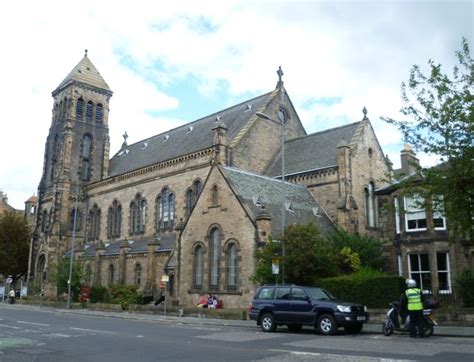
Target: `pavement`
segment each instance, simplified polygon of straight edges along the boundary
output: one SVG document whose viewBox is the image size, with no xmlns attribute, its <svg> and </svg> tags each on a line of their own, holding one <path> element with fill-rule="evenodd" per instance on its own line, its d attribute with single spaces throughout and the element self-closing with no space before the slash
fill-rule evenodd
<svg viewBox="0 0 474 362">
<path fill-rule="evenodd" d="M 257 328 L 255 321 L 249 320 L 236 320 L 211 318 L 207 317 L 177 316 L 174 314 L 149 314 L 139 313 L 121 312 L 101 311 L 85 309 L 69 309 L 46 307 L 42 307 L 34 305 L 23 305 L 19 304 L 11 305 L 0 303 L 0 309 L 4 307 L 33 310 L 57 313 L 81 315 L 138 320 L 156 321 L 169 323 L 184 324 L 216 325 L 253 328 Z M 453 337 L 463 337 L 474 338 L 474 327 L 456 326 L 435 326 L 434 333 L 435 336 Z M 368 323 L 364 325 L 363 332 L 370 334 L 382 334 L 382 323 Z"/>
</svg>

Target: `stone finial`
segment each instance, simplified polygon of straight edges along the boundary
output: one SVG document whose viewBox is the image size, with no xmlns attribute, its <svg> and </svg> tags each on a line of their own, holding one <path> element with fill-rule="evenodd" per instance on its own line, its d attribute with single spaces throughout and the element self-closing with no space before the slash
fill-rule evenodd
<svg viewBox="0 0 474 362">
<path fill-rule="evenodd" d="M 367 119 L 367 110 L 365 106 L 364 106 L 362 111 L 364 116 L 363 118 L 364 120 Z"/>
<path fill-rule="evenodd" d="M 277 71 L 278 79 L 279 77 L 276 88 L 281 88 L 283 86 L 283 82 L 282 77 L 284 74 L 281 68 L 281 67 L 280 65 Z"/>
<path fill-rule="evenodd" d="M 87 57 L 88 55 L 88 49 L 85 49 L 85 52 L 84 57 Z"/>
</svg>

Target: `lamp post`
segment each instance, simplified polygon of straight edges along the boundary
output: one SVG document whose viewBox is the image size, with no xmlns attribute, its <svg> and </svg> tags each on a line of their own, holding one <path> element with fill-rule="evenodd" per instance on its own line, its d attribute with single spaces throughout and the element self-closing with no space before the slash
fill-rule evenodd
<svg viewBox="0 0 474 362">
<path fill-rule="evenodd" d="M 285 204 L 286 198 L 285 175 L 285 149 L 284 145 L 285 141 L 285 134 L 284 130 L 285 124 L 285 116 L 284 112 L 280 109 L 279 114 L 280 121 L 276 121 L 266 114 L 260 112 L 256 112 L 256 115 L 261 118 L 272 122 L 280 125 L 281 131 L 281 160 L 282 158 L 281 167 L 282 193 L 281 198 L 282 196 L 282 212 L 281 219 L 282 233 L 282 238 L 281 242 L 282 246 L 282 283 L 286 282 L 285 281 L 285 262 L 286 250 L 285 245 L 284 234 L 286 223 L 286 215 Z"/>
<path fill-rule="evenodd" d="M 74 256 L 74 247 L 76 234 L 77 218 L 78 209 L 79 191 L 79 182 L 77 183 L 76 194 L 76 198 L 74 212 L 73 231 L 71 245 L 70 261 L 70 265 L 68 281 L 68 286 L 67 305 L 67 309 L 70 309 L 71 299 L 71 289 L 73 268 Z"/>
</svg>

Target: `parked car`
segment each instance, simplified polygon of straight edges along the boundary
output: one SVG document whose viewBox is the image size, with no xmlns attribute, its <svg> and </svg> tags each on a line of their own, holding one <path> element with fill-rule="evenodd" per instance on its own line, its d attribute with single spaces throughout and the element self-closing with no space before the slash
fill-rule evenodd
<svg viewBox="0 0 474 362">
<path fill-rule="evenodd" d="M 358 304 L 336 300 L 329 292 L 321 288 L 283 284 L 284 285 L 265 285 L 259 288 L 251 303 L 249 316 L 251 320 L 255 320 L 264 332 L 272 332 L 276 330 L 277 326 L 286 325 L 290 331 L 299 331 L 303 325 L 313 326 L 325 335 L 335 334 L 339 327 L 343 327 L 347 333 L 360 333 L 364 323 L 370 319 L 366 306 Z"/>
</svg>

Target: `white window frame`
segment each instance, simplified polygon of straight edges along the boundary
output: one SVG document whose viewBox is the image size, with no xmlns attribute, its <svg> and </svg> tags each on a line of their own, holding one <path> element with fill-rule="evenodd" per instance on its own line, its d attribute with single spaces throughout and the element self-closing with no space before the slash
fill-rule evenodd
<svg viewBox="0 0 474 362">
<path fill-rule="evenodd" d="M 436 253 L 436 262 L 437 260 L 438 254 L 445 254 L 446 261 L 446 265 L 447 269 L 445 270 L 440 270 L 438 267 L 438 262 L 437 265 L 437 271 L 438 287 L 439 285 L 439 274 L 440 272 L 445 273 L 447 273 L 448 289 L 443 289 L 443 290 L 439 288 L 439 294 L 451 294 L 452 292 L 451 273 L 450 269 L 450 265 L 449 252 L 445 252 L 441 251 Z"/>
<path fill-rule="evenodd" d="M 399 202 L 397 197 L 394 197 L 394 201 L 395 217 L 395 224 L 396 234 L 400 234 L 401 231 L 400 226 L 400 217 Z"/>
<path fill-rule="evenodd" d="M 420 228 L 415 228 L 409 229 L 408 224 L 409 226 L 408 220 L 423 220 L 423 215 L 426 224 L 427 220 L 426 210 L 423 208 L 419 208 L 415 205 L 410 205 L 413 204 L 420 203 L 424 203 L 424 198 L 418 194 L 415 194 L 409 197 L 407 196 L 404 197 L 405 223 L 405 228 L 406 232 L 426 231 L 428 227 Z"/>
<path fill-rule="evenodd" d="M 428 255 L 428 264 L 430 261 L 430 257 L 429 253 L 425 252 L 427 253 L 412 253 L 408 254 L 408 258 L 409 274 L 410 278 L 413 278 L 412 274 L 419 274 L 420 285 L 417 286 L 421 289 L 425 289 L 423 287 L 423 280 L 422 275 L 425 274 L 429 274 L 430 276 L 431 283 L 432 283 L 431 276 L 431 269 L 429 264 L 428 266 L 428 270 L 422 270 L 421 257 L 419 255 L 424 254 Z M 411 255 L 416 255 L 418 259 L 418 263 L 420 270 L 418 271 L 414 271 L 412 270 L 411 259 Z"/>
<path fill-rule="evenodd" d="M 443 200 L 443 195 L 439 196 L 433 197 L 432 217 L 433 221 L 434 230 L 446 230 L 446 219 L 444 215 L 444 208 L 443 206 L 443 211 L 438 211 L 437 212 L 435 203 L 437 202 L 441 203 L 445 202 Z M 434 219 L 442 219 L 443 223 L 443 227 L 435 227 L 434 224 Z"/>
</svg>

